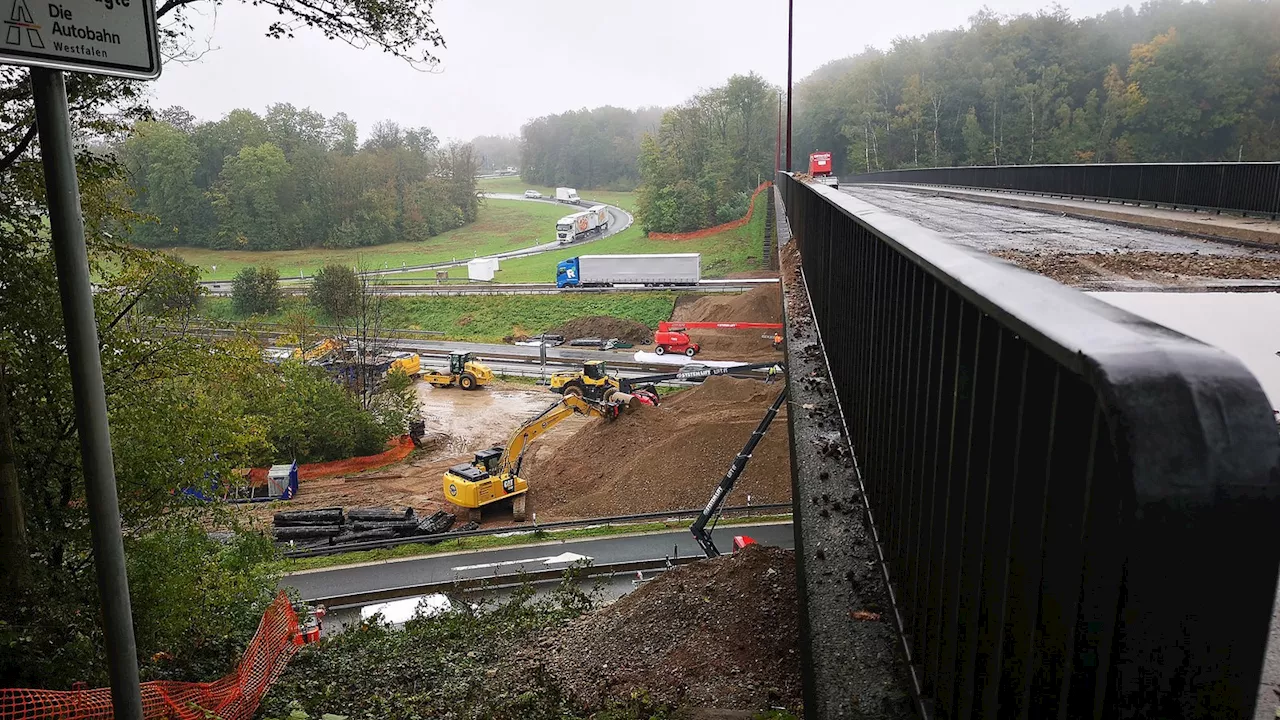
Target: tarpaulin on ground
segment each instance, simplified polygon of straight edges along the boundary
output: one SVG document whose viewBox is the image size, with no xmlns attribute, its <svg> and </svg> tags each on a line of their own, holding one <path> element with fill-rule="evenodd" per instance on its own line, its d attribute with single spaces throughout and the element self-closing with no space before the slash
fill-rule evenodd
<svg viewBox="0 0 1280 720">
<path fill-rule="evenodd" d="M 761 192 L 770 187 L 772 183 L 767 181 L 760 184 L 753 193 L 747 214 L 742 218 L 709 228 L 696 231 L 681 233 L 648 233 L 649 239 L 666 240 L 685 240 L 701 238 L 725 231 L 740 227 L 750 222 L 756 206 L 756 202 Z"/>
<path fill-rule="evenodd" d="M 145 720 L 250 720 L 270 685 L 278 678 L 299 646 L 295 642 L 299 629 L 298 618 L 283 591 L 268 608 L 234 672 L 214 682 L 202 683 L 159 681 L 145 683 L 141 686 Z M 52 691 L 32 689 L 0 689 L 0 720 L 111 720 L 114 716 L 109 688 L 78 691 Z"/>
</svg>

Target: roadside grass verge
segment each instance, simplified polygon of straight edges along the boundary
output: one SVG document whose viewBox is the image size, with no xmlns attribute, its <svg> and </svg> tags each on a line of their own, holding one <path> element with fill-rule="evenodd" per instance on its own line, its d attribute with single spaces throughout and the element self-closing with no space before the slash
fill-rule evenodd
<svg viewBox="0 0 1280 720">
<path fill-rule="evenodd" d="M 515 250 L 551 241 L 554 237 L 554 222 L 565 214 L 564 209 L 542 203 L 491 199 L 483 201 L 476 222 L 420 242 L 406 242 L 346 249 L 317 248 L 275 251 L 213 250 L 205 248 L 179 247 L 171 250 L 190 264 L 199 266 L 204 280 L 228 280 L 246 266 L 269 265 L 276 267 L 284 279 L 296 278 L 301 274 L 310 275 L 326 264 L 335 263 L 376 269 L 427 264 Z M 465 267 L 459 275 L 465 278 Z"/>
<path fill-rule="evenodd" d="M 683 240 L 658 240 L 648 238 L 637 224 L 617 235 L 581 245 L 531 256 L 502 261 L 493 281 L 506 283 L 555 282 L 555 266 L 559 261 L 580 255 L 612 254 L 701 253 L 702 276 L 706 278 L 721 278 L 733 273 L 759 270 L 766 218 L 766 212 L 755 212 L 748 224 L 702 238 Z M 456 268 L 450 271 L 452 277 L 466 277 L 466 268 Z"/>
<path fill-rule="evenodd" d="M 644 523 L 576 528 L 561 530 L 525 532 L 522 527 L 510 529 L 521 534 L 503 536 L 483 535 L 444 541 L 433 544 L 415 543 L 380 549 L 306 558 L 285 558 L 271 563 L 268 569 L 281 573 L 320 569 L 343 565 L 378 562 L 467 550 L 478 550 L 525 544 L 641 534 L 687 528 L 693 519 L 682 519 Z M 737 516 L 722 518 L 719 523 L 720 527 L 756 523 L 790 520 L 791 514 L 778 515 Z"/>
<path fill-rule="evenodd" d="M 638 321 L 654 329 L 659 322 L 670 318 L 676 298 L 675 292 L 645 292 L 641 293 L 611 293 L 497 296 L 423 296 L 386 298 L 382 326 L 388 329 L 436 330 L 443 332 L 442 340 L 500 343 L 505 337 L 520 334 L 536 334 L 576 318 L 601 315 Z M 285 323 L 290 312 L 301 311 L 316 319 L 319 324 L 329 324 L 304 298 L 288 298 L 280 311 L 270 316 L 254 318 L 262 322 Z M 230 298 L 204 298 L 201 305 L 201 314 L 208 319 L 220 321 L 243 321 L 233 311 Z"/>
</svg>

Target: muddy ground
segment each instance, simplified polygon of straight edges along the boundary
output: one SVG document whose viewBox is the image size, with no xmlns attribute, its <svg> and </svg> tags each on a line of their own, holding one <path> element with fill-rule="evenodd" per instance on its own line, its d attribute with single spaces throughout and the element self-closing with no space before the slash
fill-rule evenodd
<svg viewBox="0 0 1280 720">
<path fill-rule="evenodd" d="M 593 517 L 701 507 L 706 501 L 779 392 L 782 384 L 768 385 L 761 381 L 719 376 L 670 397 L 658 407 L 638 406 L 616 420 L 586 419 L 576 433 L 549 433 L 528 452 L 523 473 L 530 484 L 529 506 L 542 520 Z M 785 405 L 754 453 L 727 504 L 746 504 L 750 494 L 752 504 L 781 503 L 790 500 L 791 481 Z"/>
<path fill-rule="evenodd" d="M 498 381 L 484 389 L 468 392 L 455 387 L 434 388 L 423 382 L 417 386 L 427 433 L 423 447 L 405 462 L 374 470 L 350 475 L 301 481 L 297 497 L 286 505 L 291 510 L 336 506 L 412 506 L 420 516 L 426 516 L 438 509 L 453 509 L 444 499 L 441 477 L 449 466 L 469 460 L 475 451 L 505 443 L 522 423 L 559 400 L 559 396 L 529 386 Z M 279 507 L 249 506 L 245 509 L 250 515 L 267 522 Z M 509 509 L 504 520 L 510 522 Z"/>
<path fill-rule="evenodd" d="M 1157 287 L 1207 287 L 1224 280 L 1280 280 L 1280 258 L 1264 253 L 1237 256 L 1205 255 L 1194 253 L 1121 252 L 1079 254 L 1067 254 L 1006 250 L 992 253 L 1034 272 L 1048 276 L 1061 283 L 1087 289 L 1136 289 L 1145 284 Z"/>
<path fill-rule="evenodd" d="M 564 683 L 583 706 L 598 707 L 612 701 L 626 701 L 634 691 L 646 691 L 654 701 L 679 707 L 749 712 L 775 707 L 796 710 L 801 700 L 800 667 L 794 554 L 788 550 L 751 546 L 737 554 L 699 562 L 668 571 L 612 604 L 568 623 L 518 655 L 517 663 L 540 666 Z"/>
</svg>

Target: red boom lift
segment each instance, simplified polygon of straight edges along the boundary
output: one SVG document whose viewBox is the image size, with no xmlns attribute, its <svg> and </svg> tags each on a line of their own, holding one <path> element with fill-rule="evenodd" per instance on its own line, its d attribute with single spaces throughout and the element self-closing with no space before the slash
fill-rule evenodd
<svg viewBox="0 0 1280 720">
<path fill-rule="evenodd" d="M 664 321 L 659 324 L 654 340 L 656 354 L 662 355 L 668 352 L 681 353 L 693 358 L 701 347 L 690 339 L 686 331 L 690 329 L 750 329 L 781 330 L 784 325 L 777 323 L 736 322 L 692 322 Z"/>
</svg>

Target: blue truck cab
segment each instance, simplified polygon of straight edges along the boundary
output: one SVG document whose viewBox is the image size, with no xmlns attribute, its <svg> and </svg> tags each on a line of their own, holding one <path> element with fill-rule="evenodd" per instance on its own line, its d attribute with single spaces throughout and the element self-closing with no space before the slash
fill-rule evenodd
<svg viewBox="0 0 1280 720">
<path fill-rule="evenodd" d="M 557 288 L 572 287 L 577 287 L 580 283 L 579 258 L 575 257 L 560 261 L 557 265 L 557 269 L 556 284 Z"/>
</svg>

